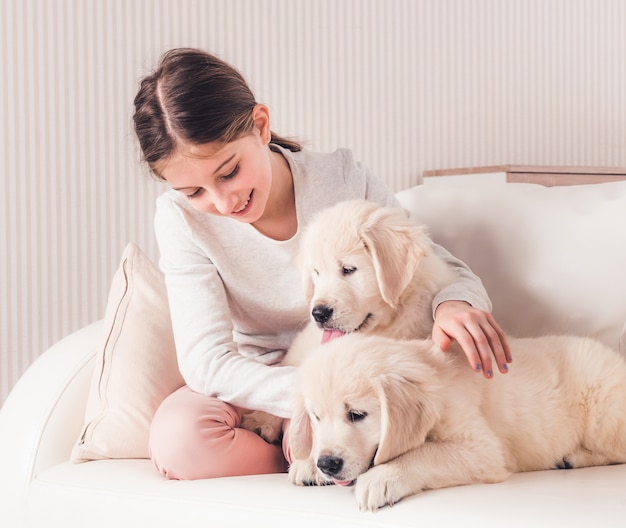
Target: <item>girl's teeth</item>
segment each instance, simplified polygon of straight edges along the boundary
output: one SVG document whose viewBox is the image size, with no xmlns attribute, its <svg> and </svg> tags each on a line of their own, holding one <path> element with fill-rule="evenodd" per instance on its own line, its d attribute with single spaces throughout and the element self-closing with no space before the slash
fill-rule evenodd
<svg viewBox="0 0 626 528">
<path fill-rule="evenodd" d="M 236 212 L 237 213 L 243 211 L 247 206 L 249 202 L 249 199 L 247 200 L 246 201 L 241 208 L 234 212 Z"/>
</svg>

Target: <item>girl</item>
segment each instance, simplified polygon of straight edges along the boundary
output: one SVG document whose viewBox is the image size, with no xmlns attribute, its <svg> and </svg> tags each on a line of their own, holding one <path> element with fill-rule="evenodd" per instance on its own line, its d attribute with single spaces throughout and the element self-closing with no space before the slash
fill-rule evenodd
<svg viewBox="0 0 626 528">
<path fill-rule="evenodd" d="M 144 160 L 154 175 L 172 187 L 157 200 L 155 227 L 167 289 L 180 370 L 187 384 L 164 400 L 153 420 L 150 436 L 151 456 L 157 468 L 168 478 L 191 479 L 285 471 L 287 465 L 281 449 L 238 427 L 245 409 L 262 410 L 284 418 L 291 417 L 294 368 L 275 366 L 308 316 L 298 274 L 293 262 L 301 229 L 315 212 L 344 199 L 365 198 L 389 206 L 399 206 L 390 190 L 343 149 L 327 154 L 304 151 L 301 145 L 271 132 L 269 107 L 258 103 L 241 74 L 227 63 L 201 50 L 175 49 L 166 53 L 155 71 L 143 79 L 135 99 L 134 125 Z M 432 338 L 445 351 L 454 339 L 460 343 L 472 368 L 491 378 L 493 357 L 502 373 L 511 359 L 505 337 L 489 312 L 491 304 L 481 283 L 466 266 L 437 245 L 436 249 L 458 270 L 458 280 L 439 294 L 433 303 L 434 325 Z"/>
</svg>

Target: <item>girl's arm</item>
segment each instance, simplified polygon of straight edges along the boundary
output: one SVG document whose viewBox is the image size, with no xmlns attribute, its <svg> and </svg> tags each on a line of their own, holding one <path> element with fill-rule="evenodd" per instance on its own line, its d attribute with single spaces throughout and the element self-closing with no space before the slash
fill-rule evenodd
<svg viewBox="0 0 626 528">
<path fill-rule="evenodd" d="M 160 265 L 165 277 L 179 368 L 186 383 L 192 390 L 219 398 L 240 407 L 262 410 L 281 417 L 290 417 L 292 409 L 291 401 L 295 380 L 294 368 L 270 366 L 241 355 L 233 338 L 233 325 L 223 283 L 214 265 L 193 241 L 194 234 L 190 231 L 179 210 L 169 199 L 160 198 L 155 219 L 155 230 L 161 254 Z"/>
</svg>

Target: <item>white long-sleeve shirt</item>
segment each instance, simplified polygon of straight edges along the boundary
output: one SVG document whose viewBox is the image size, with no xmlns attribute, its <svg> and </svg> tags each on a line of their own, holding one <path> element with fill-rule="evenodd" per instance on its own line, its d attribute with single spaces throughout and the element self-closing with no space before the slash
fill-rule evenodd
<svg viewBox="0 0 626 528">
<path fill-rule="evenodd" d="M 399 206 L 392 192 L 363 166 L 355 161 L 350 151 L 341 149 L 331 153 L 293 152 L 271 145 L 287 159 L 293 177 L 298 229 L 294 237 L 285 241 L 275 241 L 258 232 L 252 225 L 195 210 L 180 192 L 169 190 L 157 199 L 155 229 L 161 255 L 160 265 L 165 277 L 179 367 L 182 375 L 191 390 L 217 397 L 240 407 L 263 410 L 282 417 L 291 417 L 295 378 L 293 367 L 277 366 L 296 333 L 308 321 L 308 313 L 295 260 L 301 230 L 317 211 L 343 200 L 365 198 L 387 206 Z M 439 246 L 435 249 L 459 270 L 459 279 L 436 297 L 434 307 L 445 300 L 464 300 L 479 308 L 488 310 L 492 307 L 481 282 L 461 263 Z"/>
</svg>

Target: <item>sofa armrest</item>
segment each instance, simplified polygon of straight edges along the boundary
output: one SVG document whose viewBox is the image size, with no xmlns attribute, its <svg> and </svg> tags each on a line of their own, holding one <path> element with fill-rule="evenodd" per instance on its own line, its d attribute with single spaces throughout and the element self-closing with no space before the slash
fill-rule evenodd
<svg viewBox="0 0 626 528">
<path fill-rule="evenodd" d="M 3 508 L 3 516 L 19 518 L 23 507 L 25 492 L 34 476 L 55 464 L 69 460 L 71 450 L 78 437 L 83 423 L 88 391 L 93 373 L 93 364 L 102 331 L 102 321 L 97 321 L 67 336 L 42 354 L 27 370 L 10 393 L 0 411 L 0 496 L 10 513 Z"/>
</svg>

